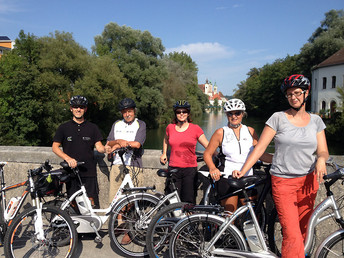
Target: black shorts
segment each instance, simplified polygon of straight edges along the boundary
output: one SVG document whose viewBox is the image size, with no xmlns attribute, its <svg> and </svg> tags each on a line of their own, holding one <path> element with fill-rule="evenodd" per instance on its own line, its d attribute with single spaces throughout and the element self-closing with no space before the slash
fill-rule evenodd
<svg viewBox="0 0 344 258">
<path fill-rule="evenodd" d="M 177 168 L 179 167 L 169 167 L 170 170 L 175 169 L 178 171 L 173 173 L 172 174 L 172 179 L 177 189 L 180 198 L 182 202 L 186 202 L 195 204 L 196 202 L 197 188 L 197 167 Z M 165 185 L 165 193 L 167 194 L 171 192 L 172 190 L 168 180 L 166 180 Z"/>
<path fill-rule="evenodd" d="M 85 186 L 88 197 L 90 197 L 94 199 L 94 200 L 98 200 L 99 188 L 98 184 L 97 177 L 82 177 L 81 179 L 83 183 Z M 70 178 L 72 179 L 68 182 L 66 182 L 67 197 L 68 196 L 69 197 L 73 194 L 80 189 L 80 185 L 77 179 L 75 178 Z"/>
<path fill-rule="evenodd" d="M 231 187 L 229 185 L 228 180 L 231 180 L 231 178 L 225 178 L 221 177 L 220 180 L 216 181 L 215 186 L 216 189 L 218 194 L 218 196 L 221 200 L 221 197 L 231 193 L 236 189 L 231 189 Z M 249 197 L 258 195 L 257 194 L 257 190 L 254 188 L 252 189 L 250 189 L 246 190 Z M 244 198 L 244 196 L 242 191 L 241 191 L 233 196 L 237 196 L 241 199 L 242 198 Z"/>
</svg>

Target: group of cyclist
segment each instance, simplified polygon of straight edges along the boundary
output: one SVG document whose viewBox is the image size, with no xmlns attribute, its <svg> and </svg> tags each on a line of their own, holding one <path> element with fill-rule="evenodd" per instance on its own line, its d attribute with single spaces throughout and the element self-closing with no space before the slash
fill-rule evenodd
<svg viewBox="0 0 344 258">
<path fill-rule="evenodd" d="M 304 240 L 308 221 L 314 206 L 316 194 L 323 177 L 326 173 L 326 161 L 329 157 L 324 129 L 325 125 L 319 116 L 306 112 L 305 104 L 310 94 L 311 85 L 307 78 L 299 74 L 294 74 L 284 79 L 281 88 L 291 108 L 287 110 L 274 113 L 267 121 L 259 140 L 254 128 L 242 124 L 242 119 L 247 115 L 245 105 L 240 99 L 231 99 L 226 102 L 223 107 L 228 119 L 228 124 L 215 131 L 209 142 L 200 127 L 192 122 L 190 115 L 192 106 L 185 100 L 177 101 L 173 107 L 174 115 L 172 123 L 167 126 L 160 161 L 163 165 L 168 162 L 169 167 L 175 171 L 172 176 L 182 202 L 196 203 L 197 164 L 195 152 L 197 141 L 205 148 L 204 155 L 204 160 L 209 169 L 210 176 L 216 183 L 219 195 L 225 196 L 231 190 L 227 181 L 233 178 L 239 178 L 252 174 L 252 167 L 258 159 L 271 164 L 272 190 L 273 197 L 283 231 L 282 252 L 282 257 L 304 257 Z M 72 120 L 60 126 L 57 131 L 53 141 L 53 150 L 58 156 L 67 161 L 71 168 L 76 166 L 76 160 L 85 161 L 85 172 L 82 177 L 90 196 L 94 199 L 94 204 L 99 206 L 95 159 L 93 155 L 94 146 L 101 153 L 111 153 L 119 147 L 132 147 L 135 159 L 131 159 L 131 154 L 126 159 L 127 165 L 142 166 L 141 157 L 143 153 L 143 146 L 146 136 L 146 123 L 136 118 L 136 106 L 134 100 L 127 98 L 122 100 L 119 104 L 119 110 L 124 118 L 114 123 L 108 137 L 105 146 L 101 143 L 102 138 L 97 126 L 85 120 L 84 115 L 87 110 L 87 99 L 81 96 L 75 96 L 70 99 L 70 109 L 73 115 Z M 121 181 L 120 168 L 118 157 L 114 157 L 113 165 L 110 174 L 110 192 L 109 196 L 111 200 Z M 220 201 L 227 211 L 232 212 L 236 210 L 240 196 L 234 196 Z M 216 167 L 213 161 L 213 155 L 217 153 L 218 149 L 225 155 L 224 172 Z M 265 152 L 267 147 L 273 139 L 275 146 L 274 155 Z M 69 195 L 77 190 L 75 184 L 69 183 L 67 190 Z M 251 191 L 250 195 L 253 199 L 257 192 Z M 62 144 L 63 150 L 59 149 Z M 168 160 L 168 149 L 170 153 Z"/>
</svg>

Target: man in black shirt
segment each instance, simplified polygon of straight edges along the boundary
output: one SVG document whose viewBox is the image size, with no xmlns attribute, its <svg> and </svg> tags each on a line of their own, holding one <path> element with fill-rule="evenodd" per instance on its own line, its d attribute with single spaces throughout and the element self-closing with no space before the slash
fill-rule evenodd
<svg viewBox="0 0 344 258">
<path fill-rule="evenodd" d="M 73 96 L 70 101 L 70 109 L 73 115 L 73 119 L 59 126 L 53 139 L 52 149 L 55 154 L 67 162 L 71 168 L 76 167 L 78 161 L 82 161 L 86 163 L 82 166 L 80 166 L 80 175 L 82 180 L 85 185 L 87 193 L 93 205 L 99 206 L 98 194 L 99 192 L 96 169 L 96 160 L 94 156 L 94 147 L 96 147 L 97 151 L 101 153 L 105 153 L 105 146 L 101 143 L 102 137 L 101 133 L 97 125 L 85 120 L 84 116 L 87 110 L 87 106 L 88 102 L 86 98 L 82 96 Z M 81 188 L 76 179 L 72 178 L 66 185 L 68 197 L 69 196 Z M 61 144 L 63 149 L 60 149 Z"/>
</svg>

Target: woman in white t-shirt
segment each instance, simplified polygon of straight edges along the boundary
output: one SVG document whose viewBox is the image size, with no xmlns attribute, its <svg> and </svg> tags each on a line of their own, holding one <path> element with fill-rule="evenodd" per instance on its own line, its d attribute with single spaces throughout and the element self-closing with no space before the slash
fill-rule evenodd
<svg viewBox="0 0 344 258">
<path fill-rule="evenodd" d="M 246 114 L 245 109 L 246 111 L 245 104 L 239 99 L 229 99 L 224 106 L 224 112 L 226 113 L 228 120 L 228 124 L 220 129 L 217 129 L 211 138 L 209 144 L 204 153 L 204 160 L 209 168 L 210 176 L 217 181 L 217 191 L 220 197 L 225 195 L 231 192 L 228 183 L 228 177 L 232 175 L 232 170 L 240 170 L 259 139 L 253 128 L 242 124 L 242 119 Z M 211 157 L 219 146 L 225 156 L 224 176 L 222 178 L 220 171 L 215 165 Z M 238 202 L 238 196 L 232 196 L 221 201 L 221 205 L 225 207 L 225 210 L 232 212 L 236 210 Z M 265 162 L 271 163 L 273 157 L 269 154 L 264 154 L 262 157 Z M 252 168 L 245 173 L 245 177 L 253 174 Z M 248 194 L 253 196 L 257 193 L 253 191 Z"/>
</svg>

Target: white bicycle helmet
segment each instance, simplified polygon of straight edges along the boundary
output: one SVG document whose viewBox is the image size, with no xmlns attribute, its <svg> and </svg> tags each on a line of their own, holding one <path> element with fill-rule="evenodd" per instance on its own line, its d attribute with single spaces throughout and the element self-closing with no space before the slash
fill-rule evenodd
<svg viewBox="0 0 344 258">
<path fill-rule="evenodd" d="M 244 111 L 246 110 L 244 102 L 242 100 L 234 98 L 235 99 L 231 99 L 226 102 L 223 107 L 225 113 L 226 112 L 235 111 L 239 110 Z"/>
</svg>

